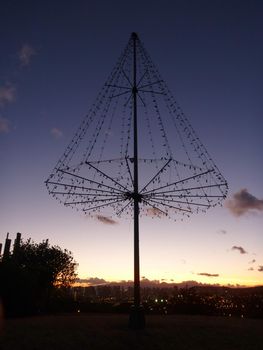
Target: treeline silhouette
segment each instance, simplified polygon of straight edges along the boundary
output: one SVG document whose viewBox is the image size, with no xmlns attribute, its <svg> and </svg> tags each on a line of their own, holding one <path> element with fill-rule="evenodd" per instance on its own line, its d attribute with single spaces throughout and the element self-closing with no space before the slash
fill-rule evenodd
<svg viewBox="0 0 263 350">
<path fill-rule="evenodd" d="M 0 268 L 0 297 L 5 317 L 30 315 L 48 312 L 58 308 L 58 305 L 65 303 L 70 296 L 68 291 L 76 276 L 76 265 L 71 252 L 58 246 L 51 246 L 47 240 L 39 243 L 35 243 L 30 239 L 24 242 L 21 238 L 21 234 L 18 233 L 15 241 L 13 250 L 10 252 L 11 241 L 7 236 L 3 255 L 1 255 Z"/>
</svg>

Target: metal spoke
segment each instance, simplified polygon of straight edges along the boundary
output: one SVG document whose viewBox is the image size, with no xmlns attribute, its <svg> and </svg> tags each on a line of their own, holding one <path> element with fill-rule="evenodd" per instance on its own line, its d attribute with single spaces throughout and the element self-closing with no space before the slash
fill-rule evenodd
<svg viewBox="0 0 263 350">
<path fill-rule="evenodd" d="M 110 84 L 106 84 L 106 86 L 111 87 L 120 88 L 127 89 L 131 90 L 131 88 L 129 87 L 114 85 Z"/>
<path fill-rule="evenodd" d="M 138 87 L 138 89 L 141 89 L 146 87 L 151 86 L 155 84 L 163 82 L 163 80 L 161 80 L 151 83 L 141 86 Z"/>
<path fill-rule="evenodd" d="M 141 189 L 140 193 L 141 193 L 148 187 L 150 183 L 152 183 L 161 172 L 163 172 L 163 171 L 166 167 L 171 161 L 171 159 L 169 159 L 166 163 L 156 174 L 143 188 L 144 189 Z"/>
<path fill-rule="evenodd" d="M 193 197 L 200 198 L 225 198 L 225 196 L 221 195 L 183 195 L 185 194 L 173 195 L 174 194 L 167 195 L 159 193 L 155 194 L 153 193 L 152 195 L 156 198 L 161 198 L 165 197 L 170 198 L 195 198 Z"/>
<path fill-rule="evenodd" d="M 131 91 L 127 91 L 120 93 L 116 95 L 114 95 L 110 97 L 111 99 L 117 97 L 121 96 L 130 92 Z"/>
<path fill-rule="evenodd" d="M 94 198 L 94 196 L 99 197 L 97 196 L 108 197 L 117 197 L 121 195 L 117 194 L 106 194 L 96 193 L 97 190 L 95 190 L 95 193 L 85 193 L 73 192 L 75 193 L 66 192 L 50 191 L 51 194 L 63 195 L 74 194 L 74 196 L 84 196 L 89 197 L 93 196 Z"/>
<path fill-rule="evenodd" d="M 140 89 L 137 91 L 142 92 L 150 93 L 163 95 L 165 94 L 161 92 L 146 90 L 142 90 Z"/>
<path fill-rule="evenodd" d="M 71 205 L 84 204 L 88 203 L 103 202 L 110 201 L 112 200 L 108 198 L 106 199 L 98 199 L 83 201 L 73 202 L 75 201 L 71 202 L 65 202 L 64 205 Z M 119 197 L 118 199 L 120 199 Z M 123 198 L 122 199 L 123 201 Z"/>
<path fill-rule="evenodd" d="M 118 186 L 119 186 L 126 190 L 127 191 L 129 190 L 124 186 L 118 182 L 113 179 L 113 178 L 109 176 L 105 173 L 98 169 L 94 166 L 88 162 L 86 160 L 86 164 L 87 164 L 91 167 L 95 169 L 96 171 L 104 176 L 110 180 Z"/>
<path fill-rule="evenodd" d="M 170 208 L 171 208 L 181 211 L 192 213 L 192 211 L 191 210 L 183 209 L 179 207 L 177 207 L 164 203 L 152 199 L 148 199 L 149 202 L 153 202 L 161 205 L 166 206 Z"/>
<path fill-rule="evenodd" d="M 91 210 L 96 209 L 110 205 L 112 205 L 119 202 L 124 201 L 122 200 L 118 200 L 108 203 L 96 206 L 89 208 L 83 209 L 84 212 L 87 211 Z"/>
<path fill-rule="evenodd" d="M 208 170 L 202 173 L 197 174 L 183 179 L 172 183 L 167 185 L 162 186 L 156 189 L 155 190 L 155 191 L 160 189 L 165 188 L 182 183 L 191 179 L 193 179 L 197 177 L 199 177 L 203 175 L 205 175 L 213 171 L 213 169 L 209 170 Z M 153 191 L 148 191 L 143 193 L 146 194 L 150 192 L 151 192 Z"/>
<path fill-rule="evenodd" d="M 137 87 L 139 90 L 139 85 L 142 80 L 143 80 L 145 76 L 148 72 L 148 70 L 146 70 L 141 77 L 137 83 Z"/>
<path fill-rule="evenodd" d="M 123 73 L 126 79 L 129 83 L 132 89 L 133 85 L 130 80 L 128 76 L 126 74 L 124 70 L 122 68 L 122 73 Z"/>
<path fill-rule="evenodd" d="M 130 200 L 120 211 L 115 214 L 118 216 L 132 203 L 132 200 Z"/>
<path fill-rule="evenodd" d="M 124 193 L 124 192 L 120 190 L 113 187 L 97 182 L 97 181 L 86 178 L 83 177 L 75 174 L 70 173 L 66 171 L 59 169 L 58 170 L 58 171 L 81 179 L 87 181 L 91 183 L 95 183 L 96 184 L 100 187 L 102 186 L 103 187 L 109 188 L 115 191 L 117 190 L 117 191 L 119 190 L 119 193 Z"/>
<path fill-rule="evenodd" d="M 224 186 L 227 184 L 218 184 L 216 185 L 209 185 L 194 187 L 190 187 L 179 189 L 170 190 L 168 191 L 155 192 L 156 190 L 158 191 L 160 188 L 150 191 L 149 191 L 143 194 L 145 194 L 151 193 L 160 194 L 170 193 L 177 192 L 188 191 L 197 189 L 212 188 L 214 187 L 219 188 L 220 186 Z M 223 196 L 222 196 L 223 198 L 225 197 Z M 167 187 L 169 186 L 164 186 Z M 184 179 L 183 181 L 185 181 Z M 205 196 L 204 194 L 203 196 Z"/>
<path fill-rule="evenodd" d="M 201 206 L 208 207 L 208 208 L 212 206 L 210 205 L 209 205 L 201 203 L 188 202 L 184 201 L 180 201 L 172 199 L 168 199 L 161 197 L 151 197 L 148 199 L 160 200 L 167 202 L 178 203 L 183 204 L 187 204 L 188 206 L 191 205 Z"/>
<path fill-rule="evenodd" d="M 110 190 L 98 189 L 96 187 L 96 189 L 83 186 L 76 185 L 64 183 L 56 182 L 46 181 L 46 184 L 52 184 L 58 186 L 70 187 L 76 189 L 76 188 L 84 190 L 84 189 L 86 190 L 98 192 L 102 192 L 114 194 L 118 195 L 122 194 L 122 192 L 108 191 Z M 52 193 L 52 191 L 49 192 Z"/>
</svg>

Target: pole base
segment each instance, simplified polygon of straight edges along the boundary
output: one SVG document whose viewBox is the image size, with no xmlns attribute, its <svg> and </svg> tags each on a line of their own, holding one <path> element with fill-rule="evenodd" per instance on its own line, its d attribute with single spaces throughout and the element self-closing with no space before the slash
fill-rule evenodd
<svg viewBox="0 0 263 350">
<path fill-rule="evenodd" d="M 145 319 L 144 310 L 142 305 L 136 307 L 134 304 L 131 308 L 130 312 L 129 321 L 129 328 L 135 330 L 144 329 L 145 327 Z"/>
</svg>

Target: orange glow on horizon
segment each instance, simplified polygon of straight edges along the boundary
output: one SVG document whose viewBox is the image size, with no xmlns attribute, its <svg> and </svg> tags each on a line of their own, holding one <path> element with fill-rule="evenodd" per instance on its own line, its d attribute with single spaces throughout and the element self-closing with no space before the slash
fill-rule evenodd
<svg viewBox="0 0 263 350">
<path fill-rule="evenodd" d="M 243 278 L 245 279 L 233 278 L 224 278 L 216 279 L 212 280 L 208 278 L 204 278 L 180 279 L 169 280 L 163 279 L 147 279 L 141 278 L 141 288 L 145 285 L 151 285 L 156 287 L 160 286 L 164 283 L 169 286 L 172 286 L 176 284 L 183 284 L 187 285 L 188 284 L 190 288 L 192 283 L 197 283 L 201 285 L 206 285 L 235 288 L 240 287 L 252 287 L 263 286 L 262 280 L 256 279 L 249 279 Z M 73 283 L 74 288 L 78 286 L 86 287 L 98 285 L 104 285 L 114 283 L 119 284 L 123 284 L 127 283 L 132 284 L 134 280 L 130 279 L 113 279 L 115 278 L 108 279 L 101 279 L 105 281 L 105 282 L 98 283 L 94 283 L 89 281 L 92 277 L 88 278 L 80 277 L 78 278 L 83 281 Z"/>
</svg>

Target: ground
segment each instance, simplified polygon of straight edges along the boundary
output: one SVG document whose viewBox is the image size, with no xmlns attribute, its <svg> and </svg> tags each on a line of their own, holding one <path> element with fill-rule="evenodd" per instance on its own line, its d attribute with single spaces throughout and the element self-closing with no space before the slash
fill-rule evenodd
<svg viewBox="0 0 263 350">
<path fill-rule="evenodd" d="M 263 320 L 240 318 L 231 318 L 200 316 L 168 315 L 164 316 L 156 315 L 146 316 L 147 327 L 143 330 L 135 331 L 128 329 L 128 315 L 94 314 L 80 314 L 72 314 L 45 316 L 6 320 L 2 329 L 0 340 L 0 350 L 57 350 L 86 349 L 97 350 L 106 349 L 123 350 L 127 349 L 168 350 L 172 349 L 181 350 L 218 350 L 259 350 L 263 348 Z"/>
</svg>

